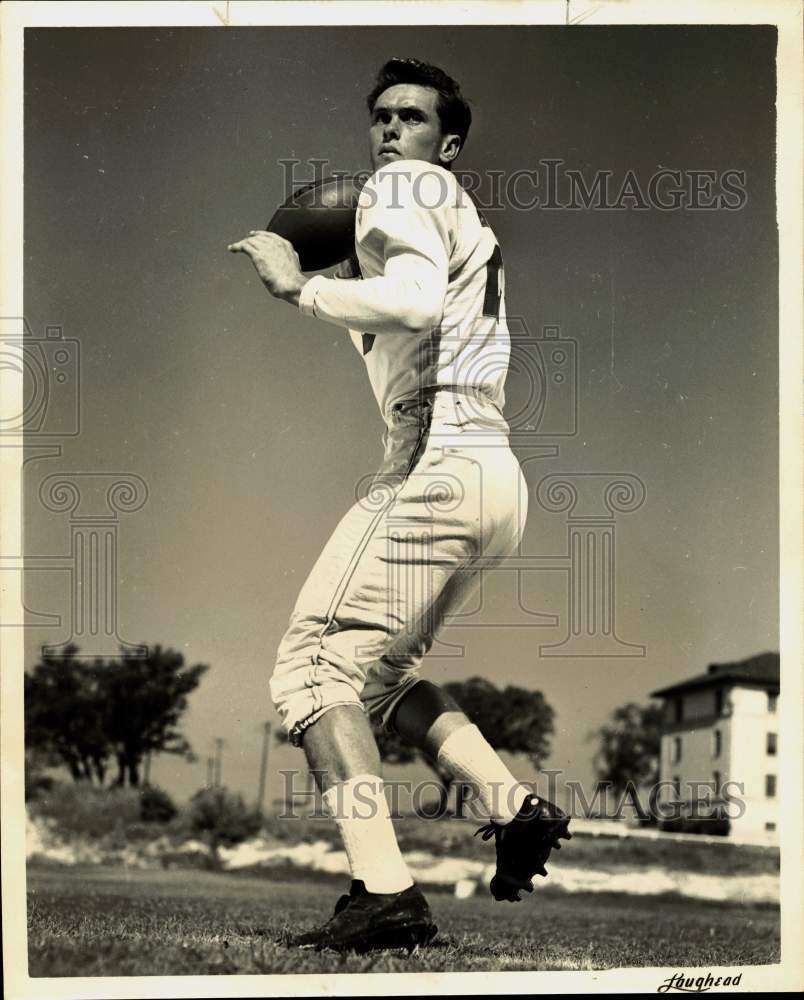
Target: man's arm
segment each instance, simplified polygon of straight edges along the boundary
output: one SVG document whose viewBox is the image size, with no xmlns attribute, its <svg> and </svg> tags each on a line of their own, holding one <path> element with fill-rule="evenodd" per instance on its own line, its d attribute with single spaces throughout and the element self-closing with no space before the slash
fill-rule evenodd
<svg viewBox="0 0 804 1000">
<path fill-rule="evenodd" d="M 357 328 L 367 333 L 420 332 L 437 325 L 441 318 L 448 277 L 446 263 L 441 264 L 417 253 L 401 252 L 387 258 L 383 276 L 359 281 L 346 281 L 317 276 L 309 279 L 298 268 L 298 257 L 289 242 L 272 233 L 255 231 L 247 238 L 229 246 L 230 251 L 247 253 L 269 293 L 300 308 L 303 313 L 348 328 Z"/>
<path fill-rule="evenodd" d="M 427 176 L 418 175 L 415 186 L 410 183 L 411 174 L 403 175 L 408 184 L 374 187 L 371 207 L 364 209 L 364 238 L 385 262 L 383 275 L 354 282 L 318 276 L 308 280 L 299 269 L 298 258 L 290 244 L 274 234 L 253 231 L 247 239 L 231 245 L 230 251 L 247 253 L 271 294 L 300 307 L 303 312 L 343 327 L 359 329 L 367 333 L 418 333 L 437 325 L 441 319 L 448 278 L 450 237 L 447 202 L 442 193 L 440 203 L 427 188 Z"/>
<path fill-rule="evenodd" d="M 440 323 L 448 276 L 430 260 L 412 253 L 401 253 L 386 260 L 384 275 L 360 281 L 335 280 L 320 276 L 311 278 L 300 295 L 299 307 L 303 313 L 344 327 L 358 329 L 367 333 L 419 333 Z"/>
</svg>

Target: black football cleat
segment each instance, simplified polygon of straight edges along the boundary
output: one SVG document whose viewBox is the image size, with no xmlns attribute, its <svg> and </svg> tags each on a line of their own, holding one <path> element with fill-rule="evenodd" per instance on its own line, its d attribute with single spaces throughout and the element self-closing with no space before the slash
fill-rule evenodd
<svg viewBox="0 0 804 1000">
<path fill-rule="evenodd" d="M 495 836 L 497 866 L 495 874 L 490 883 L 490 890 L 495 900 L 520 901 L 520 890 L 533 891 L 533 875 L 547 876 L 545 865 L 553 848 L 560 850 L 559 839 L 571 839 L 572 835 L 568 830 L 570 819 L 561 809 L 548 801 L 529 794 L 515 818 L 510 823 L 502 825 L 492 822 L 476 831 L 476 835 L 481 832 L 485 841 Z"/>
<path fill-rule="evenodd" d="M 362 880 L 353 880 L 349 895 L 344 895 L 337 902 L 333 916 L 323 926 L 293 937 L 290 942 L 291 946 L 308 949 L 365 952 L 383 949 L 405 948 L 410 955 L 418 946 L 428 944 L 437 933 L 427 901 L 416 884 L 399 893 L 381 894 L 367 892 Z"/>
</svg>

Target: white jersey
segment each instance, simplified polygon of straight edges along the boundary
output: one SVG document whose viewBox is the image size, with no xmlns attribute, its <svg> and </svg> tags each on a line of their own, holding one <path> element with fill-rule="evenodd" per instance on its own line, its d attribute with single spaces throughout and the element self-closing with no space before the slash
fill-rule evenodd
<svg viewBox="0 0 804 1000">
<path fill-rule="evenodd" d="M 384 417 L 396 400 L 414 395 L 421 389 L 440 385 L 483 390 L 501 409 L 504 403 L 504 383 L 509 364 L 510 340 L 505 318 L 502 259 L 496 238 L 451 172 L 425 161 L 401 160 L 386 165 L 372 175 L 361 192 L 356 220 L 355 248 L 363 279 L 355 282 L 315 277 L 304 287 L 299 305 L 303 312 L 346 326 L 366 365 L 373 391 Z"/>
</svg>

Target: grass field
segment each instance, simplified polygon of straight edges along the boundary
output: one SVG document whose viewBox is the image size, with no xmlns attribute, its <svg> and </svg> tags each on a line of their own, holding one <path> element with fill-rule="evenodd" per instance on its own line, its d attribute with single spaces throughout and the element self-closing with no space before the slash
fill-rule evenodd
<svg viewBox="0 0 804 1000">
<path fill-rule="evenodd" d="M 288 934 L 328 917 L 338 892 L 332 885 L 299 880 L 281 882 L 242 876 L 191 871 L 132 871 L 98 868 L 28 867 L 29 975 L 38 976 L 220 975 L 282 973 L 547 970 L 580 970 L 657 966 L 685 968 L 766 964 L 779 961 L 779 919 L 777 907 L 722 904 L 665 897 L 618 896 L 609 894 L 567 894 L 545 888 L 515 905 L 495 903 L 486 895 L 460 901 L 445 893 L 427 893 L 440 932 L 431 946 L 409 957 L 403 952 L 380 952 L 364 956 L 298 952 L 282 943 Z"/>
</svg>

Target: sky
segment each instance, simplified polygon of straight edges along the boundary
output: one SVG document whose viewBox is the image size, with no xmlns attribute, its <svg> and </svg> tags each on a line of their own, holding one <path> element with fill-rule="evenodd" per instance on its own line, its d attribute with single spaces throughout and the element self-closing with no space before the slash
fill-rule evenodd
<svg viewBox="0 0 804 1000">
<path fill-rule="evenodd" d="M 431 656 L 423 674 L 436 682 L 478 676 L 542 691 L 557 715 L 548 766 L 586 784 L 592 779 L 593 732 L 617 706 L 719 663 L 778 648 L 778 315 L 774 171 L 775 31 L 767 27 L 517 27 L 27 29 L 25 41 L 25 315 L 35 338 L 54 325 L 78 345 L 80 377 L 51 394 L 42 442 L 59 441 L 61 456 L 39 458 L 31 447 L 26 468 L 26 555 L 61 560 L 70 547 L 70 518 L 43 507 L 39 485 L 52 474 L 129 473 L 147 483 L 147 503 L 119 517 L 117 541 L 117 629 L 122 640 L 180 648 L 188 662 L 211 665 L 185 716 L 184 730 L 200 759 L 192 764 L 163 755 L 150 776 L 181 801 L 202 785 L 215 738 L 224 738 L 223 781 L 248 796 L 256 794 L 262 724 L 276 719 L 266 682 L 299 587 L 361 481 L 380 461 L 382 424 L 361 361 L 344 330 L 309 319 L 267 295 L 245 257 L 226 253 L 227 244 L 265 223 L 289 191 L 286 161 L 299 161 L 297 180 L 312 180 L 311 159 L 327 160 L 326 173 L 368 168 L 366 95 L 384 59 L 408 54 L 439 64 L 461 82 L 475 120 L 458 168 L 490 181 L 558 159 L 587 178 L 609 170 L 615 191 L 631 170 L 644 193 L 657 170 L 706 171 L 739 171 L 745 201 L 735 210 L 491 208 L 486 214 L 504 250 L 507 310 L 527 326 L 531 342 L 545 326 L 556 326 L 577 351 L 576 433 L 513 442 L 528 478 L 531 508 L 522 554 L 551 556 L 566 551 L 567 518 L 537 503 L 536 485 L 548 473 L 632 475 L 645 486 L 640 509 L 617 517 L 615 601 L 618 637 L 646 648 L 644 657 L 548 658 L 538 647 L 563 638 L 567 611 L 565 574 L 523 571 L 519 607 L 513 570 L 491 575 L 473 628 L 449 627 L 442 638 L 464 652 Z M 27 574 L 26 608 L 69 618 L 71 583 L 63 568 Z M 300 752 L 272 747 L 268 799 L 281 793 L 279 770 L 304 766 Z M 26 664 L 34 664 L 40 644 L 67 640 L 68 626 L 43 628 L 30 618 Z M 521 369 L 508 376 L 509 405 L 525 398 L 528 385 Z M 59 438 L 77 399 L 81 433 Z M 559 616 L 555 626 L 535 628 L 538 613 Z M 526 761 L 511 764 L 524 780 L 534 775 Z M 540 455 L 537 443 L 559 445 L 555 456 Z"/>
</svg>

